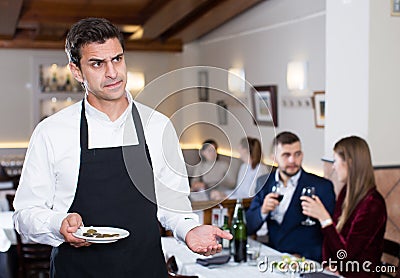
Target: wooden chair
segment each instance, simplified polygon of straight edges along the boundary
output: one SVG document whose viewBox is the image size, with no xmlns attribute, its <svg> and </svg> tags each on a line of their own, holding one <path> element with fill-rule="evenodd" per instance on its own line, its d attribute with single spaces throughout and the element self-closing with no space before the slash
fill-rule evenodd
<svg viewBox="0 0 400 278">
<path fill-rule="evenodd" d="M 394 277 L 399 278 L 400 276 L 400 243 L 395 242 L 387 239 L 384 239 L 384 243 L 383 254 L 381 264 L 381 270 L 386 270 L 386 272 L 381 272 L 381 277 Z M 394 272 L 390 270 L 396 269 L 396 271 Z"/>
<path fill-rule="evenodd" d="M 18 278 L 36 277 L 41 274 L 44 274 L 45 277 L 49 277 L 50 263 L 50 259 L 52 247 L 48 245 L 32 243 L 23 243 L 19 234 L 16 231 L 17 245 L 18 269 Z M 11 210 L 14 210 L 13 205 L 14 195 L 8 194 L 6 196 Z"/>
<path fill-rule="evenodd" d="M 178 270 L 178 267 L 176 261 L 175 256 L 171 256 L 167 261 L 166 263 L 167 267 L 168 275 L 169 278 L 198 278 L 198 276 L 190 276 L 177 274 Z"/>
</svg>

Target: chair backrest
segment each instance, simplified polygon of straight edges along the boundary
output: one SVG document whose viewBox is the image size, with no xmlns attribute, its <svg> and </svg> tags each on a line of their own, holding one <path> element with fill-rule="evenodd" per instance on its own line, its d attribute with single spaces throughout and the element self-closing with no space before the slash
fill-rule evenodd
<svg viewBox="0 0 400 278">
<path fill-rule="evenodd" d="M 190 276 L 177 274 L 178 270 L 178 267 L 176 261 L 175 256 L 171 256 L 167 261 L 166 263 L 168 272 L 168 277 L 171 278 L 198 278 L 198 276 Z"/>
<path fill-rule="evenodd" d="M 15 195 L 13 194 L 6 194 L 6 197 L 9 207 L 10 210 L 13 211 L 15 210 L 13 204 L 14 199 Z"/>
<path fill-rule="evenodd" d="M 50 269 L 50 258 L 52 250 L 52 247 L 48 245 L 32 243 L 24 243 L 19 235 L 16 231 L 17 245 L 18 267 L 18 278 L 26 277 L 30 277 L 31 274 L 36 274 L 43 273 L 48 274 Z M 6 197 L 9 203 L 10 209 L 14 210 L 13 203 L 15 195 L 11 194 L 7 194 Z"/>
<path fill-rule="evenodd" d="M 381 277 L 396 277 L 396 278 L 400 277 L 400 243 L 398 243 L 388 239 L 384 239 L 384 243 L 381 269 L 383 272 L 381 273 Z"/>
</svg>

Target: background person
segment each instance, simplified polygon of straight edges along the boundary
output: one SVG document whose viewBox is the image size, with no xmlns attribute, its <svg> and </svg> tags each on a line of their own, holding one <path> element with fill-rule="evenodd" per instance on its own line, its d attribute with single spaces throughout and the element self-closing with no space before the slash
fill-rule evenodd
<svg viewBox="0 0 400 278">
<path fill-rule="evenodd" d="M 333 260 L 338 261 L 338 253 L 340 249 L 347 253 L 344 261 L 359 261 L 360 272 L 337 268 L 344 277 L 380 277 L 379 273 L 374 272 L 375 266 L 379 265 L 382 254 L 387 215 L 385 201 L 376 189 L 374 174 L 369 147 L 365 140 L 359 137 L 351 136 L 339 140 L 334 147 L 334 159 L 333 168 L 337 175 L 339 181 L 345 184 L 338 197 L 334 213 L 332 218 L 318 196 L 313 199 L 309 197 L 301 197 L 302 201 L 303 213 L 319 220 L 324 234 L 323 249 L 323 261 Z M 373 264 L 369 266 L 370 272 L 363 271 L 362 264 L 368 261 Z"/>
<path fill-rule="evenodd" d="M 130 93 L 125 90 L 127 78 L 123 36 L 115 26 L 105 19 L 87 18 L 78 22 L 71 27 L 66 40 L 66 51 L 70 62 L 69 66 L 74 78 L 84 86 L 86 93 L 84 100 L 45 119 L 36 126 L 30 141 L 14 203 L 14 225 L 23 238 L 54 246 L 51 261 L 51 277 L 167 277 L 165 261 L 161 246 L 158 222 L 174 232 L 175 237 L 185 242 L 192 251 L 207 255 L 219 252 L 222 248 L 215 237 L 232 238 L 229 234 L 209 225 L 199 225 L 191 211 L 188 182 L 184 174 L 185 166 L 176 133 L 168 118 L 150 108 L 132 100 Z M 84 224 L 88 226 L 109 226 L 122 228 L 131 232 L 129 237 L 111 244 L 91 244 L 72 235 Z M 163 149 L 165 141 L 169 147 Z"/>
<path fill-rule="evenodd" d="M 229 164 L 225 161 L 218 159 L 218 152 L 217 154 L 218 147 L 217 142 L 211 139 L 207 139 L 209 140 L 204 141 L 200 150 L 200 154 L 201 160 L 194 168 L 193 172 L 193 176 L 191 180 L 191 191 L 197 194 L 191 194 L 191 199 L 196 201 L 199 200 L 206 200 L 210 199 L 210 191 L 218 189 L 218 190 L 222 190 L 234 187 L 234 178 L 228 175 Z M 206 190 L 211 189 L 208 191 Z"/>
<path fill-rule="evenodd" d="M 319 223 L 313 226 L 305 226 L 300 223 L 307 217 L 302 212 L 300 197 L 303 188 L 307 186 L 314 186 L 317 194 L 326 207 L 328 212 L 333 212 L 335 201 L 335 196 L 332 183 L 328 180 L 305 171 L 301 168 L 303 157 L 300 140 L 297 135 L 290 132 L 282 132 L 274 138 L 273 144 L 276 152 L 276 161 L 279 167 L 268 176 L 261 176 L 257 182 L 261 189 L 254 198 L 246 214 L 247 222 L 248 234 L 255 234 L 266 221 L 269 238 L 269 245 L 279 251 L 299 255 L 313 260 L 320 261 L 322 257 L 322 235 Z M 281 188 L 284 196 L 281 202 L 278 202 L 276 193 L 271 193 L 272 186 L 279 184 Z M 271 217 L 272 210 L 274 214 L 273 220 Z"/>
<path fill-rule="evenodd" d="M 240 158 L 243 162 L 240 167 L 237 178 L 237 182 L 235 188 L 233 192 L 229 197 L 231 199 L 246 198 L 250 198 L 256 195 L 256 184 L 258 177 L 268 174 L 271 169 L 261 162 L 262 156 L 262 149 L 260 141 L 257 138 L 247 137 L 241 139 L 239 146 L 239 150 Z"/>
</svg>

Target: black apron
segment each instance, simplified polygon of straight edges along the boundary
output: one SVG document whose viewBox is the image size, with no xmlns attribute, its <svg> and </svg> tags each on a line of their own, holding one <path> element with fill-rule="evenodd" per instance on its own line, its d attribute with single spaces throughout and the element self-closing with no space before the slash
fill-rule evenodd
<svg viewBox="0 0 400 278">
<path fill-rule="evenodd" d="M 129 174 L 139 175 L 139 179 L 135 178 L 135 183 L 140 181 L 142 187 L 146 187 L 146 195 L 151 194 L 150 199 L 155 200 L 153 173 L 150 159 L 139 114 L 134 103 L 132 105 L 132 114 L 139 143 L 138 145 L 130 146 L 94 149 L 88 149 L 88 131 L 84 105 L 82 100 L 81 126 L 80 131 L 81 159 L 77 189 L 74 199 L 69 211 L 79 213 L 82 217 L 85 226 L 103 226 L 123 228 L 130 232 L 129 237 L 113 243 L 93 244 L 88 247 L 74 248 L 67 242 L 52 250 L 51 277 L 63 278 L 92 277 L 122 278 L 127 277 L 167 277 L 165 261 L 161 246 L 160 234 L 157 219 L 157 205 L 144 196 L 137 188 L 130 178 Z M 135 161 L 128 173 L 123 157 L 129 154 Z"/>
</svg>

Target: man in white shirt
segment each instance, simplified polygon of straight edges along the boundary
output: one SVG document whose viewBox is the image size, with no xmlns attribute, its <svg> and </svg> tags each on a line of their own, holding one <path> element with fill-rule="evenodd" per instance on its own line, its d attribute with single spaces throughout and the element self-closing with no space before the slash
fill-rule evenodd
<svg viewBox="0 0 400 278">
<path fill-rule="evenodd" d="M 165 262 L 161 248 L 157 217 L 163 226 L 173 231 L 176 238 L 185 242 L 192 251 L 206 255 L 214 254 L 221 251 L 221 246 L 217 241 L 217 236 L 230 239 L 231 235 L 212 226 L 199 224 L 191 210 L 189 199 L 189 188 L 183 159 L 176 134 L 169 119 L 163 115 L 134 101 L 125 89 L 127 80 L 123 37 L 117 28 L 105 19 L 87 18 L 73 25 L 66 38 L 66 51 L 70 61 L 69 66 L 74 78 L 83 85 L 87 93 L 84 100 L 61 111 L 39 123 L 32 136 L 28 149 L 19 186 L 14 201 L 15 212 L 14 217 L 15 227 L 22 237 L 37 242 L 54 246 L 51 260 L 51 277 L 167 277 Z M 110 244 L 91 244 L 72 235 L 82 226 L 114 226 L 128 230 L 131 236 Z"/>
</svg>

